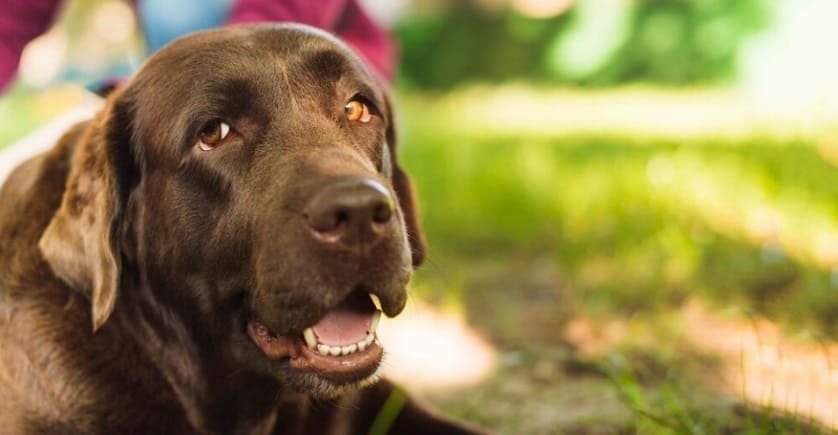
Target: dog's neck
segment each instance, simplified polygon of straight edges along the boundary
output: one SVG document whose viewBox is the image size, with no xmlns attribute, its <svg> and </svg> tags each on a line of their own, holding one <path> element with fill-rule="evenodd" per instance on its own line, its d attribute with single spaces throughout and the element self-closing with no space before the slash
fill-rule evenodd
<svg viewBox="0 0 838 435">
<path fill-rule="evenodd" d="M 195 336 L 195 327 L 189 327 L 184 315 L 172 309 L 170 305 L 158 302 L 154 291 L 150 287 L 139 285 L 132 288 L 123 287 L 120 303 L 114 313 L 114 321 L 131 336 L 144 353 L 150 356 L 153 363 L 171 387 L 179 401 L 190 423 L 202 433 L 266 434 L 272 431 L 276 419 L 277 401 L 283 399 L 281 389 L 276 380 L 249 370 L 242 370 L 234 365 L 229 356 L 214 350 L 222 347 L 208 339 Z"/>
</svg>

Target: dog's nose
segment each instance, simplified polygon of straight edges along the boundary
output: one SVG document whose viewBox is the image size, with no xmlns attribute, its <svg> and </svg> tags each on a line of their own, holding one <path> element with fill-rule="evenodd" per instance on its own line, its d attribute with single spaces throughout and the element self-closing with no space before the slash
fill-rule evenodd
<svg viewBox="0 0 838 435">
<path fill-rule="evenodd" d="M 372 242 L 384 234 L 392 218 L 394 210 L 394 201 L 388 190 L 377 181 L 367 178 L 350 178 L 331 183 L 322 188 L 314 195 L 305 207 L 304 214 L 311 229 L 325 241 L 347 245 Z"/>
</svg>

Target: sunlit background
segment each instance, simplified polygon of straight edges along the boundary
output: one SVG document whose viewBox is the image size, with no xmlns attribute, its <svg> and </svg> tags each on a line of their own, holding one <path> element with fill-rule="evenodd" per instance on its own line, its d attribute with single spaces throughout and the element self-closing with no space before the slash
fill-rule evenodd
<svg viewBox="0 0 838 435">
<path fill-rule="evenodd" d="M 448 414 L 510 434 L 598 433 L 827 433 L 838 428 L 838 57 L 838 3 L 834 0 L 460 0 L 366 0 L 367 9 L 394 32 L 401 44 L 401 68 L 394 92 L 400 108 L 402 159 L 416 182 L 430 248 L 430 262 L 416 274 L 406 315 L 382 324 L 382 337 L 389 350 L 387 372 Z M 88 104 L 81 87 L 96 81 L 129 75 L 147 54 L 131 3 L 112 0 L 67 1 L 56 26 L 26 47 L 15 84 L 0 100 L 0 154 L 7 164 L 45 140 L 37 128 L 52 120 L 79 117 L 78 106 Z"/>
</svg>

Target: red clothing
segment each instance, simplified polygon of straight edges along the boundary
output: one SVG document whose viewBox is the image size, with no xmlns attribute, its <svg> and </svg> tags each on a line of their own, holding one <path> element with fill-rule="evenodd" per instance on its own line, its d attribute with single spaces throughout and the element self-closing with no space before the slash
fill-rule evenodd
<svg viewBox="0 0 838 435">
<path fill-rule="evenodd" d="M 283 0 L 279 1 L 261 0 L 236 0 L 228 23 L 240 23 L 270 21 L 286 21 L 303 23 L 332 32 L 358 52 L 376 72 L 388 81 L 392 81 L 395 71 L 396 48 L 392 39 L 385 31 L 374 23 L 363 11 L 356 0 Z"/>
<path fill-rule="evenodd" d="M 53 21 L 61 0 L 6 0 L 0 11 L 0 91 L 4 90 L 17 70 L 22 50 L 28 42 L 46 31 Z"/>
<path fill-rule="evenodd" d="M 396 53 L 395 45 L 390 36 L 367 16 L 355 0 L 236 0 L 227 23 L 268 22 L 296 22 L 311 25 L 334 33 L 359 53 L 377 73 L 387 80 L 392 80 L 394 74 Z M 0 90 L 5 89 L 17 70 L 22 50 L 28 42 L 48 30 L 53 21 L 62 0 L 6 0 L 0 11 Z"/>
</svg>

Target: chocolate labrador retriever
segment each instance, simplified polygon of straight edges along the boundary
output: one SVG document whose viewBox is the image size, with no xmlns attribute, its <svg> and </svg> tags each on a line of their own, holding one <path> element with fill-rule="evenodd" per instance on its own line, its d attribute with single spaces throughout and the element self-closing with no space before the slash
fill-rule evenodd
<svg viewBox="0 0 838 435">
<path fill-rule="evenodd" d="M 396 162 L 392 111 L 384 90 L 353 53 L 330 35 L 301 25 L 254 25 L 202 32 L 178 40 L 151 57 L 130 82 L 112 95 L 98 117 L 69 131 L 52 150 L 17 167 L 0 193 L 0 432 L 20 434 L 367 434 L 467 434 L 480 430 L 439 419 L 385 381 L 375 382 L 384 349 L 374 333 L 381 313 L 395 317 L 404 307 L 412 266 L 422 262 L 424 248 L 407 176 Z"/>
</svg>

